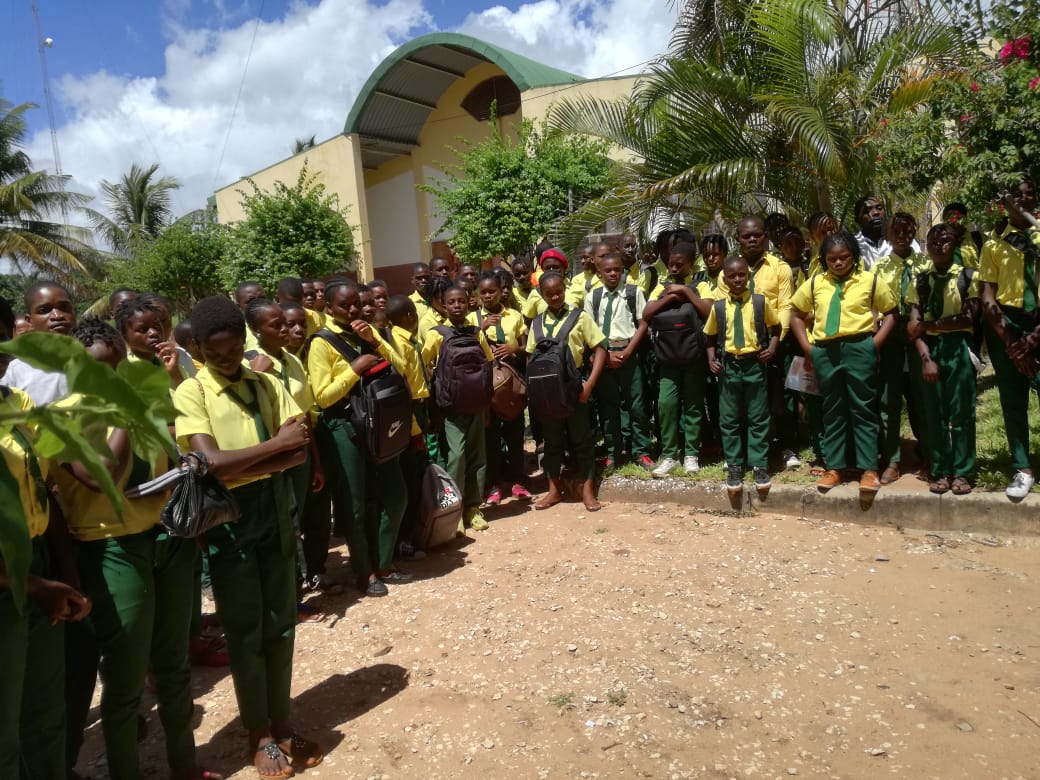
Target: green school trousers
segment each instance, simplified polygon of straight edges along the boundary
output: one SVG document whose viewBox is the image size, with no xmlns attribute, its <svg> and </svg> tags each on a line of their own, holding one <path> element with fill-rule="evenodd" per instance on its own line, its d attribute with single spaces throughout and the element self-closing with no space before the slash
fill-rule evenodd
<svg viewBox="0 0 1040 780">
<path fill-rule="evenodd" d="M 605 442 L 607 456 L 619 461 L 626 448 L 625 443 L 626 438 L 631 442 L 631 456 L 648 455 L 650 446 L 648 413 L 643 390 L 643 376 L 638 353 L 629 358 L 621 367 L 614 369 L 605 369 L 601 374 L 594 391 Z"/>
<path fill-rule="evenodd" d="M 706 364 L 702 361 L 682 366 L 658 365 L 659 380 L 658 405 L 660 422 L 661 456 L 682 460 L 683 454 L 697 456 L 701 432 L 707 372 Z M 680 429 L 685 447 L 680 448 Z"/>
<path fill-rule="evenodd" d="M 567 418 L 560 420 L 541 420 L 544 439 L 544 447 L 542 464 L 546 477 L 553 481 L 559 479 L 562 471 L 565 450 L 569 451 L 577 463 L 578 478 L 584 481 L 595 478 L 594 443 L 592 439 L 588 405 L 579 402 L 573 412 Z"/>
<path fill-rule="evenodd" d="M 523 482 L 525 478 L 524 469 L 524 433 L 525 423 L 523 414 L 510 421 L 503 420 L 492 410 L 488 416 L 488 423 L 485 429 L 485 448 L 487 463 L 485 482 L 486 488 L 503 484 L 511 485 Z"/>
<path fill-rule="evenodd" d="M 20 777 L 35 780 L 66 780 L 65 745 L 66 731 L 64 692 L 64 622 L 53 626 L 35 602 L 27 600 L 20 614 L 16 608 L 10 590 L 0 590 L 0 665 L 6 678 L 0 689 L 0 776 L 16 780 Z M 32 562 L 29 573 L 46 578 L 52 578 L 49 552 L 43 535 L 32 539 Z"/>
<path fill-rule="evenodd" d="M 485 435 L 485 411 L 474 414 L 462 414 L 446 413 L 444 423 L 444 430 L 448 445 L 447 458 L 447 470 L 458 485 L 463 497 L 463 504 L 465 509 L 477 508 L 483 501 L 487 465 Z"/>
<path fill-rule="evenodd" d="M 724 456 L 728 464 L 764 468 L 768 467 L 768 454 L 770 418 L 768 401 L 767 368 L 755 355 L 743 359 L 727 354 L 723 357 L 723 370 L 719 378 L 719 422 Z"/>
<path fill-rule="evenodd" d="M 817 342 L 812 351 L 812 362 L 815 368 L 822 395 L 823 419 L 822 447 L 827 469 L 842 470 L 848 468 L 867 470 L 877 470 L 879 419 L 877 408 L 878 382 L 878 361 L 871 333 L 845 338 L 838 338 Z"/>
<path fill-rule="evenodd" d="M 268 728 L 270 721 L 289 719 L 290 690 L 296 619 L 296 556 L 288 504 L 288 486 L 278 488 L 273 481 L 284 476 L 279 474 L 232 489 L 242 515 L 237 522 L 221 525 L 206 533 L 211 581 L 218 616 L 224 631 L 230 658 L 230 666 L 243 727 L 251 731 Z"/>
<path fill-rule="evenodd" d="M 969 344 L 973 334 L 969 332 L 948 332 L 924 337 L 929 346 L 930 353 L 940 372 L 939 383 L 924 382 L 921 374 L 922 364 L 916 349 L 910 352 L 911 375 L 923 404 L 928 413 L 924 416 L 924 451 L 931 464 L 931 473 L 936 476 L 973 478 L 976 470 L 976 397 L 975 370 L 970 357 Z"/>
<path fill-rule="evenodd" d="M 375 571 L 391 569 L 397 536 L 407 504 L 407 492 L 398 458 L 377 465 L 355 441 L 353 429 L 349 421 L 323 415 L 329 435 L 318 440 L 323 464 L 329 482 L 338 519 L 345 519 L 351 567 L 357 576 L 366 578 Z"/>
<path fill-rule="evenodd" d="M 79 547 L 79 567 L 86 594 L 94 601 L 90 618 L 100 655 L 101 697 L 100 711 L 110 778 L 117 780 L 137 778 L 141 775 L 138 752 L 138 712 L 149 667 L 155 682 L 159 713 L 166 739 L 167 762 L 174 771 L 195 767 L 195 745 L 192 730 L 193 705 L 189 657 L 189 628 L 191 620 L 194 568 L 197 546 L 195 540 L 171 537 L 156 528 L 141 533 L 81 543 Z"/>
<path fill-rule="evenodd" d="M 1008 356 L 1005 345 L 987 325 L 985 332 L 986 341 L 993 365 L 1003 417 L 1012 470 L 1030 468 L 1029 423 L 1028 409 L 1031 395 L 1040 393 L 1040 375 L 1032 378 L 1023 375 Z M 1008 328 L 1020 338 L 1021 332 L 1008 321 Z"/>
</svg>

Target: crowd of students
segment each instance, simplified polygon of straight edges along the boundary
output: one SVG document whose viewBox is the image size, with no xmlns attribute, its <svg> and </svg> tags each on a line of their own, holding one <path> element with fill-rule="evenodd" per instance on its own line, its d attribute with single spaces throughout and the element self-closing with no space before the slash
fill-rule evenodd
<svg viewBox="0 0 1040 780">
<path fill-rule="evenodd" d="M 145 360 L 167 371 L 177 415 L 173 425 L 180 450 L 201 452 L 237 501 L 242 517 L 195 540 L 172 537 L 158 521 L 166 494 L 126 499 L 122 523 L 80 463 L 50 464 L 35 457 L 29 432 L 7 425 L 0 436 L 5 466 L 17 483 L 34 545 L 28 607 L 19 613 L 0 578 L 0 654 L 10 679 L 0 696 L 0 771 L 32 778 L 67 778 L 76 762 L 97 674 L 102 678 L 101 720 L 111 778 L 138 778 L 138 712 L 147 673 L 153 679 L 173 777 L 216 778 L 196 764 L 190 683 L 191 639 L 200 637 L 199 577 L 205 561 L 252 761 L 261 778 L 280 778 L 322 762 L 322 749 L 292 728 L 289 699 L 294 637 L 302 590 L 342 591 L 325 570 L 331 533 L 345 538 L 357 589 L 375 598 L 412 578 L 398 563 L 416 559 L 417 488 L 430 462 L 443 463 L 457 484 L 464 509 L 458 532 L 485 530 L 502 500 L 530 501 L 525 443 L 528 424 L 549 488 L 532 506 L 543 510 L 565 500 L 567 479 L 579 484 L 585 510 L 597 511 L 596 477 L 627 461 L 660 476 L 699 472 L 701 458 L 722 459 L 730 493 L 742 494 L 746 472 L 764 499 L 775 469 L 799 467 L 798 444 L 807 439 L 823 491 L 852 478 L 868 495 L 901 477 L 900 424 L 905 403 L 931 491 L 970 493 L 975 471 L 975 380 L 983 349 L 994 365 L 1014 472 L 1006 494 L 1020 500 L 1032 486 L 1027 402 L 1036 385 L 1040 331 L 1037 288 L 1040 242 L 1033 185 L 1024 181 L 1007 200 L 1008 224 L 985 237 L 964 230 L 964 208 L 952 203 L 918 246 L 918 225 L 906 212 L 887 217 L 880 199 L 866 196 L 855 207 L 858 233 L 844 232 L 830 214 L 814 214 L 801 229 L 779 214 L 739 220 L 734 247 L 723 235 L 668 230 L 643 249 L 630 236 L 581 246 L 572 265 L 551 245 L 487 270 L 438 258 L 414 265 L 408 292 L 336 276 L 324 280 L 282 279 L 270 298 L 259 283 L 244 282 L 231 297 L 204 298 L 175 328 L 167 301 L 147 292 L 117 290 L 110 298 L 113 325 L 95 318 L 78 322 L 70 293 L 55 282 L 38 282 L 25 291 L 23 319 L 0 299 L 0 340 L 30 329 L 77 338 L 98 361 Z M 377 376 L 398 376 L 406 392 L 410 430 L 385 432 L 401 445 L 387 455 L 365 435 L 360 390 Z M 63 376 L 14 360 L 5 362 L 1 402 L 16 410 L 49 404 L 75 404 Z M 134 451 L 124 430 L 110 430 L 107 469 L 125 492 L 157 476 Z M 532 413 L 519 415 L 494 404 L 493 364 L 527 377 Z"/>
</svg>

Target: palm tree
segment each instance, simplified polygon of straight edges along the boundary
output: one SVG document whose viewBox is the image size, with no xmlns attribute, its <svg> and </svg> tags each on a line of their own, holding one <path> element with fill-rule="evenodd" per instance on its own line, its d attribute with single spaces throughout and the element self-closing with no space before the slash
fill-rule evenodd
<svg viewBox="0 0 1040 780">
<path fill-rule="evenodd" d="M 622 165 L 622 186 L 568 218 L 561 228 L 571 236 L 593 231 L 609 218 L 626 220 L 634 229 L 662 217 L 708 222 L 718 209 L 727 218 L 747 211 L 783 208 L 802 215 L 819 209 L 846 215 L 857 198 L 873 189 L 876 154 L 874 138 L 883 116 L 922 104 L 934 80 L 953 69 L 961 45 L 953 24 L 925 0 L 688 0 L 681 9 L 668 53 L 638 82 L 632 98 L 613 102 L 588 98 L 561 102 L 552 110 L 550 122 L 557 127 L 602 138 L 630 153 L 634 161 Z"/>
<path fill-rule="evenodd" d="M 316 135 L 312 135 L 309 137 L 299 138 L 295 139 L 293 147 L 293 155 L 297 154 L 315 147 L 316 143 Z"/>
<path fill-rule="evenodd" d="M 67 282 L 71 275 L 84 270 L 83 259 L 90 252 L 88 232 L 54 221 L 90 200 L 87 196 L 65 190 L 70 178 L 33 170 L 31 159 L 21 148 L 26 131 L 25 113 L 36 106 L 30 103 L 13 106 L 0 97 L 0 257 L 8 258 L 22 271 L 32 270 Z"/>
<path fill-rule="evenodd" d="M 101 185 L 107 210 L 111 216 L 106 216 L 92 209 L 83 209 L 93 228 L 116 253 L 130 257 L 134 256 L 142 244 L 157 238 L 163 228 L 173 221 L 173 210 L 171 200 L 172 191 L 181 187 L 181 183 L 173 177 L 154 178 L 160 164 L 154 163 L 146 169 L 136 164 L 116 182 L 102 181 Z"/>
</svg>

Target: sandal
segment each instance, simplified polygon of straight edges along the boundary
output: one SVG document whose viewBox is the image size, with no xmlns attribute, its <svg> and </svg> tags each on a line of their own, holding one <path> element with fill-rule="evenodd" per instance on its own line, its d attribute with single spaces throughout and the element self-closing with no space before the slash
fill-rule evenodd
<svg viewBox="0 0 1040 780">
<path fill-rule="evenodd" d="M 950 485 L 949 480 L 945 477 L 933 478 L 929 482 L 929 489 L 932 494 L 942 494 L 950 490 Z"/>
<path fill-rule="evenodd" d="M 254 765 L 261 780 L 279 780 L 294 776 L 294 771 L 290 763 L 289 757 L 279 747 L 279 745 L 272 741 L 257 747 L 254 753 Z M 281 763 L 285 763 L 285 768 L 278 769 L 277 773 L 266 772 L 256 765 L 256 756 L 262 754 L 273 763 L 276 767 Z"/>
<path fill-rule="evenodd" d="M 962 476 L 959 476 L 954 478 L 951 484 L 951 492 L 956 495 L 964 495 L 972 493 L 972 487 L 968 479 Z"/>
<path fill-rule="evenodd" d="M 310 769 L 321 764 L 324 758 L 324 754 L 318 744 L 297 734 L 293 733 L 290 737 L 276 741 L 278 749 L 288 757 L 294 766 Z"/>
<path fill-rule="evenodd" d="M 898 480 L 901 476 L 899 464 L 889 464 L 881 474 L 880 481 L 882 485 L 889 485 Z"/>
</svg>

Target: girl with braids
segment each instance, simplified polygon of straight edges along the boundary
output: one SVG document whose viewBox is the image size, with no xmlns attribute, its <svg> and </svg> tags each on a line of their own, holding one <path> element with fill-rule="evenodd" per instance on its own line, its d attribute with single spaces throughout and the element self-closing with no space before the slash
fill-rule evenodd
<svg viewBox="0 0 1040 780">
<path fill-rule="evenodd" d="M 173 398 L 177 411 L 176 432 L 180 449 L 201 451 L 207 457 L 211 472 L 225 482 L 241 508 L 239 521 L 219 526 L 206 532 L 212 587 L 221 624 L 225 632 L 240 717 L 247 731 L 253 762 L 261 778 L 291 777 L 294 767 L 313 767 L 324 757 L 319 745 L 294 733 L 289 717 L 291 671 L 296 620 L 295 547 L 290 512 L 290 491 L 282 473 L 305 462 L 310 439 L 305 414 L 277 379 L 255 371 L 243 363 L 247 326 L 237 306 L 227 298 L 216 296 L 202 299 L 191 312 L 192 333 L 206 362 L 195 377 L 180 384 Z"/>
<path fill-rule="evenodd" d="M 116 328 L 126 342 L 128 359 L 150 362 L 164 369 L 170 377 L 171 387 L 175 388 L 185 379 L 179 364 L 179 356 L 168 325 L 168 314 L 157 300 L 150 296 L 139 296 L 125 301 L 118 306 L 114 313 Z"/>
</svg>

